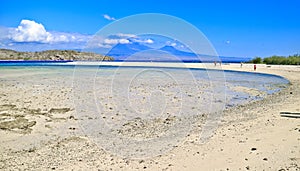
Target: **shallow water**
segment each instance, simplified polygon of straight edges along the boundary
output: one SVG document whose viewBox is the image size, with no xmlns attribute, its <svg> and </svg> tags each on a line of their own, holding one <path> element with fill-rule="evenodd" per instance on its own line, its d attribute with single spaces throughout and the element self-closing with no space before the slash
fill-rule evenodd
<svg viewBox="0 0 300 171">
<path fill-rule="evenodd" d="M 116 154 L 120 154 L 124 156 L 144 156 L 150 154 L 154 156 L 172 148 L 184 139 L 194 124 L 203 124 L 203 132 L 209 136 L 220 118 L 223 109 L 263 98 L 268 94 L 275 92 L 288 85 L 288 81 L 281 77 L 264 74 L 197 69 L 188 69 L 137 67 L 109 67 L 63 66 L 0 66 L 0 99 L 2 108 L 0 112 L 7 112 L 11 117 L 22 116 L 29 118 L 28 123 L 36 121 L 36 125 L 25 130 L 21 129 L 18 131 L 34 132 L 26 136 L 22 136 L 22 146 L 27 147 L 33 140 L 40 141 L 58 137 L 66 137 L 75 130 L 70 130 L 70 124 L 79 124 L 85 134 L 104 149 Z M 69 113 L 50 113 L 54 110 L 70 109 Z M 10 112 L 2 107 L 13 106 Z M 38 114 L 28 114 L 27 111 L 36 111 Z M 8 137 L 4 142 L 9 142 L 13 139 Z M 71 115 L 76 121 L 69 118 Z"/>
<path fill-rule="evenodd" d="M 108 66 L 102 67 L 92 66 L 55 66 L 56 63 L 42 67 L 40 63 L 28 63 L 30 64 L 24 63 L 13 64 L 1 63 L 0 68 L 0 78 L 17 77 L 24 77 L 28 76 L 28 82 L 34 77 L 42 77 L 45 79 L 48 77 L 64 77 L 65 80 L 72 83 L 74 80 L 74 76 L 86 76 L 93 77 L 94 80 L 103 78 L 108 79 L 114 79 L 108 81 L 112 82 L 118 79 L 120 80 L 125 79 L 131 81 L 139 77 L 140 77 L 146 80 L 163 80 L 170 78 L 175 81 L 180 81 L 196 85 L 212 84 L 207 88 L 202 90 L 216 93 L 217 89 L 226 96 L 226 106 L 233 106 L 251 101 L 252 100 L 257 100 L 262 99 L 265 95 L 272 94 L 279 91 L 283 88 L 286 87 L 289 81 L 282 77 L 274 75 L 247 72 L 227 71 L 210 70 L 200 69 L 167 68 L 132 67 L 112 67 Z M 261 93 L 258 95 L 254 95 L 246 90 L 255 90 Z M 237 91 L 235 88 L 233 91 L 232 87 L 245 87 L 246 89 Z M 159 82 L 155 84 L 160 84 L 163 82 Z"/>
</svg>

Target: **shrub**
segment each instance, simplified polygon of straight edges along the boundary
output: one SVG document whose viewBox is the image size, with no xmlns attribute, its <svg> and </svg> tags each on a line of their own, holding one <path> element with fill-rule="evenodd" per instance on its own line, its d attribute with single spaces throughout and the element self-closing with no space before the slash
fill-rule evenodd
<svg viewBox="0 0 300 171">
<path fill-rule="evenodd" d="M 276 56 L 276 55 L 269 57 L 264 58 L 263 60 L 259 57 L 257 57 L 253 59 L 250 61 L 248 62 L 250 63 L 254 63 L 256 64 L 261 63 L 277 65 L 300 65 L 300 55 L 298 54 L 294 54 L 296 55 L 288 56 L 289 57 L 281 56 Z"/>
<path fill-rule="evenodd" d="M 256 64 L 262 63 L 262 58 L 258 57 L 255 58 L 248 62 Z"/>
</svg>

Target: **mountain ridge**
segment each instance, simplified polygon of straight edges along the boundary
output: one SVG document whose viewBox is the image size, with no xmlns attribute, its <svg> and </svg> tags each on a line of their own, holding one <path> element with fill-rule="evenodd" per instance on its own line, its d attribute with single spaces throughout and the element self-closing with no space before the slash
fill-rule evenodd
<svg viewBox="0 0 300 171">
<path fill-rule="evenodd" d="M 81 52 L 73 50 L 49 50 L 37 52 L 25 52 L 17 51 L 9 49 L 0 49 L 0 60 L 21 60 L 19 61 L 25 60 L 23 61 L 32 60 L 40 60 L 63 61 L 67 60 L 71 61 L 78 60 L 105 60 L 107 61 L 114 60 L 114 58 L 107 56 L 106 56 L 91 52 Z"/>
<path fill-rule="evenodd" d="M 112 56 L 113 57 L 117 60 L 125 60 L 129 58 L 133 55 L 140 52 L 149 50 L 160 51 L 164 52 L 170 55 L 166 56 L 161 54 L 161 61 L 169 60 L 171 58 L 167 57 L 171 55 L 177 57 L 176 62 L 179 59 L 183 61 L 195 61 L 212 62 L 216 61 L 229 62 L 245 62 L 251 60 L 251 58 L 239 57 L 218 56 L 214 56 L 202 54 L 197 54 L 190 52 L 183 51 L 179 50 L 173 46 L 166 45 L 158 49 L 152 48 L 138 43 L 135 43 L 131 44 L 119 44 L 113 47 L 109 53 L 108 52 L 108 56 Z M 152 60 L 149 56 L 151 56 L 151 54 L 142 54 L 144 55 L 149 57 L 147 58 L 143 57 L 145 56 L 138 56 L 141 58 L 135 60 L 141 60 L 141 59 L 146 61 L 148 60 L 152 61 Z M 154 55 L 158 55 L 156 52 Z M 134 58 L 137 58 L 138 54 L 137 56 Z M 150 52 L 153 53 L 153 51 Z"/>
</svg>

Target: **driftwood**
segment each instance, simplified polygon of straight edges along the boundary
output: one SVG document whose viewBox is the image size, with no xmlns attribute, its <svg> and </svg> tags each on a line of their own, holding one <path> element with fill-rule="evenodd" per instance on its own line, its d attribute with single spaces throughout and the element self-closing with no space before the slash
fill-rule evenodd
<svg viewBox="0 0 300 171">
<path fill-rule="evenodd" d="M 298 112 L 280 112 L 281 117 L 297 118 L 300 118 L 300 113 Z"/>
</svg>

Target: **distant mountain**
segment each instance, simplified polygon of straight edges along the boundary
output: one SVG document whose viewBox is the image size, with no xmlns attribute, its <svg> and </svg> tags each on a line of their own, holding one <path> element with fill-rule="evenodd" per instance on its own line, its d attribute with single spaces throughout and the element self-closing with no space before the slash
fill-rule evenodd
<svg viewBox="0 0 300 171">
<path fill-rule="evenodd" d="M 170 52 L 169 53 L 177 56 L 181 56 L 184 57 L 182 56 L 189 57 L 196 57 L 198 56 L 194 53 L 189 52 L 181 51 L 172 46 L 165 46 L 159 49 L 166 52 Z"/>
<path fill-rule="evenodd" d="M 118 44 L 113 47 L 108 53 L 107 56 L 112 56 L 116 58 L 117 59 L 128 57 L 138 52 L 153 49 L 149 47 L 138 43 L 133 43 L 131 44 Z"/>
<path fill-rule="evenodd" d="M 184 61 L 195 61 L 199 60 L 199 57 L 202 61 L 203 62 L 212 62 L 221 60 L 223 62 L 245 62 L 251 60 L 251 58 L 234 57 L 220 56 L 213 56 L 201 54 L 197 54 L 189 52 L 181 51 L 172 46 L 165 46 L 159 49 L 166 52 L 167 52 L 181 58 Z"/>
<path fill-rule="evenodd" d="M 221 60 L 223 62 L 243 62 L 251 60 L 251 58 L 232 57 L 218 56 L 213 56 L 201 54 L 197 54 L 190 52 L 183 51 L 179 50 L 172 46 L 165 46 L 159 49 L 154 49 L 150 47 L 143 45 L 139 43 L 133 43 L 131 44 L 118 44 L 111 49 L 107 56 L 112 56 L 116 60 L 124 60 L 126 59 L 139 61 L 140 60 L 149 61 L 147 60 L 154 61 L 198 61 L 201 59 L 202 62 L 212 62 Z"/>
</svg>

